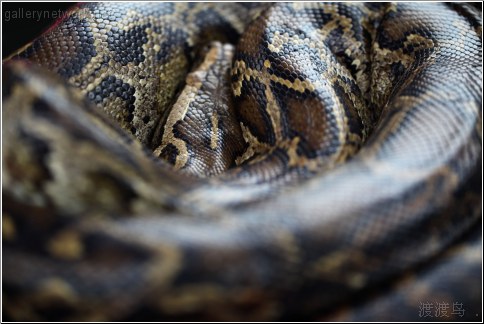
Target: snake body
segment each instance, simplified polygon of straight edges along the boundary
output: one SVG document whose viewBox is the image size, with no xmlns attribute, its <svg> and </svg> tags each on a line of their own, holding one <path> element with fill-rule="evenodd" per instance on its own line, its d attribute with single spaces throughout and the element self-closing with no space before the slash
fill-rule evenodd
<svg viewBox="0 0 484 324">
<path fill-rule="evenodd" d="M 223 3 L 108 3 L 84 3 L 3 64 L 3 181 L 3 308 L 9 318 L 19 320 L 141 320 L 201 319 L 220 320 L 347 319 L 410 319 L 417 317 L 420 299 L 467 300 L 469 309 L 481 304 L 481 291 L 457 288 L 474 286 L 480 275 L 482 258 L 479 253 L 481 209 L 482 113 L 482 24 L 478 10 L 467 4 L 441 3 L 322 3 L 277 3 L 255 4 Z M 446 286 L 447 269 L 464 273 Z M 388 296 L 378 312 L 380 296 Z M 415 310 L 413 314 L 402 310 L 402 305 Z M 425 284 L 427 293 L 415 292 Z M 439 264 L 433 273 L 429 264 Z"/>
</svg>

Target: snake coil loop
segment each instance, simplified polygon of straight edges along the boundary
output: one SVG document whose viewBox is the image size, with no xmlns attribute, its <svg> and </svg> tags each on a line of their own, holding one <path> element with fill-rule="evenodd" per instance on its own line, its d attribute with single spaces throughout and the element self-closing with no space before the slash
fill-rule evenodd
<svg viewBox="0 0 484 324">
<path fill-rule="evenodd" d="M 481 308 L 481 292 L 473 282 L 481 275 L 481 235 L 482 91 L 482 24 L 478 10 L 468 4 L 455 3 L 127 3 L 105 2 L 75 5 L 70 14 L 3 64 L 3 195 L 3 309 L 10 320 L 179 320 L 188 319 L 233 320 L 341 319 L 346 320 L 417 320 L 419 303 L 436 300 L 449 303 L 465 301 L 470 313 Z"/>
</svg>

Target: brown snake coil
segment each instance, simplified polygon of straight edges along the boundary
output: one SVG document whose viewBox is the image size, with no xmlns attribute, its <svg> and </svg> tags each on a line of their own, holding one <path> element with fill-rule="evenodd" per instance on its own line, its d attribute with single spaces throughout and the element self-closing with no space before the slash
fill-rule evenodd
<svg viewBox="0 0 484 324">
<path fill-rule="evenodd" d="M 482 63 L 481 12 L 467 3 L 273 3 L 257 4 L 223 3 L 103 3 L 78 4 L 69 15 L 3 63 L 2 98 L 2 161 L 3 311 L 10 320 L 328 320 L 417 320 L 428 314 L 425 302 L 447 304 L 447 319 L 481 320 L 481 263 Z"/>
</svg>

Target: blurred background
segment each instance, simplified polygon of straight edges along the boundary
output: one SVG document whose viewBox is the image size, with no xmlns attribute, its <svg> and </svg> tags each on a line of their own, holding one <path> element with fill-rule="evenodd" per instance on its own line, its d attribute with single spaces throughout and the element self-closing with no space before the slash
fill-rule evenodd
<svg viewBox="0 0 484 324">
<path fill-rule="evenodd" d="M 76 2 L 70 2 L 66 3 L 58 2 L 2 2 L 2 59 L 4 59 L 21 47 L 25 45 L 37 37 L 50 26 L 61 16 L 66 13 L 69 8 L 76 4 Z"/>
</svg>

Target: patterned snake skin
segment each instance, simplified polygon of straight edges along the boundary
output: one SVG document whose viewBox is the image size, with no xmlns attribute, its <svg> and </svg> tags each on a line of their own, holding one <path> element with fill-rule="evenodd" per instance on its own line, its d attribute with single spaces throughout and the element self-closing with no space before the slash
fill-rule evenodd
<svg viewBox="0 0 484 324">
<path fill-rule="evenodd" d="M 9 320 L 290 320 L 482 320 L 481 190 L 482 136 L 482 14 L 469 4 L 451 3 L 276 3 L 254 4 L 222 3 L 106 3 L 80 4 L 37 39 L 4 62 L 2 86 L 2 160 L 3 312 Z M 437 314 L 437 303 L 449 305 Z"/>
</svg>

